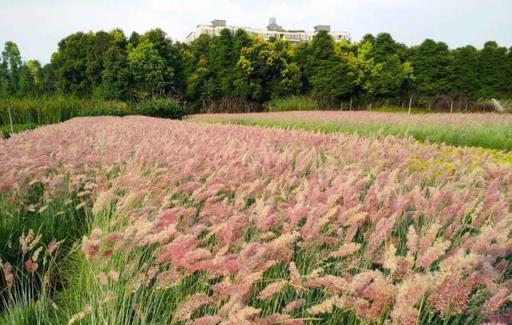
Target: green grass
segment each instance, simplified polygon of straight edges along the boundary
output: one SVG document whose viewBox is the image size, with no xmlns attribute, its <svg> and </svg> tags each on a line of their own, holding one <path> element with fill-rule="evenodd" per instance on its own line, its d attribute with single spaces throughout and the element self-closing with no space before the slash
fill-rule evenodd
<svg viewBox="0 0 512 325">
<path fill-rule="evenodd" d="M 372 111 L 377 112 L 399 113 L 409 113 L 409 111 L 408 107 L 395 106 L 387 105 L 389 106 L 379 107 L 373 108 Z M 413 107 L 412 106 L 410 113 L 413 114 L 426 114 L 433 113 L 433 112 L 423 108 Z"/>
<path fill-rule="evenodd" d="M 306 96 L 291 96 L 289 97 L 272 99 L 266 106 L 267 106 L 268 111 L 273 112 L 291 111 L 302 110 L 320 110 L 320 106 L 317 100 L 313 98 Z"/>
<path fill-rule="evenodd" d="M 294 120 L 272 120 L 252 118 L 232 119 L 223 120 L 212 117 L 211 123 L 217 123 L 264 127 L 312 131 L 324 133 L 343 133 L 364 135 L 367 136 L 380 134 L 406 137 L 410 136 L 419 141 L 429 141 L 435 143 L 443 143 L 456 146 L 463 146 L 478 147 L 510 151 L 512 150 L 512 127 L 502 124 L 498 124 L 490 126 L 474 125 L 467 127 L 461 127 L 441 125 L 401 125 L 381 123 L 371 123 L 329 122 Z"/>
<path fill-rule="evenodd" d="M 83 235 L 89 232 L 90 213 L 88 208 L 75 209 L 83 201 L 74 193 L 65 193 L 48 201 L 44 199 L 44 187 L 39 183 L 33 183 L 27 192 L 15 196 L 5 193 L 0 193 L 0 262 L 11 264 L 15 278 L 15 285 L 9 289 L 5 289 L 3 273 L 0 277 L 0 324 L 49 324 L 55 316 L 55 309 L 53 299 L 62 286 L 64 277 L 62 271 L 61 266 L 67 263 L 70 252 L 76 250 L 76 245 Z M 21 250 L 19 239 L 28 233 L 33 230 L 34 237 L 41 236 L 35 247 L 25 254 Z M 24 266 L 24 262 L 30 259 L 38 248 L 42 248 L 36 272 L 32 273 L 28 272 Z M 62 241 L 56 252 L 51 255 L 44 252 L 52 240 Z"/>
<path fill-rule="evenodd" d="M 33 129 L 38 127 L 38 125 L 36 124 L 14 124 L 13 123 L 12 128 L 10 124 L 8 125 L 0 126 L 0 137 L 2 136 L 6 138 L 8 138 L 13 134 Z"/>
<path fill-rule="evenodd" d="M 48 124 L 63 122 L 74 117 L 85 116 L 98 116 L 102 115 L 123 116 L 135 113 L 135 109 L 127 103 L 115 101 L 92 100 L 88 99 L 80 99 L 69 97 L 49 97 L 45 98 L 4 98 L 0 99 L 0 130 L 3 135 L 8 137 L 11 131 L 18 132 L 28 129 L 32 129 L 38 126 Z"/>
</svg>

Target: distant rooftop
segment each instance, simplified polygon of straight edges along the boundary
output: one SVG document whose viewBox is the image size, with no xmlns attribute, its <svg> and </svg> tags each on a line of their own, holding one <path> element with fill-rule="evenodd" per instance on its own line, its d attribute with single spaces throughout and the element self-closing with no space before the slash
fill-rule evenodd
<svg viewBox="0 0 512 325">
<path fill-rule="evenodd" d="M 318 25 L 314 26 L 314 31 L 310 32 L 307 32 L 303 30 L 287 30 L 277 23 L 277 19 L 271 16 L 265 29 L 257 28 L 233 26 L 228 26 L 226 20 L 220 19 L 212 20 L 209 25 L 198 25 L 196 31 L 190 33 L 186 41 L 190 43 L 201 35 L 205 34 L 212 36 L 218 36 L 223 29 L 227 29 L 234 33 L 236 30 L 240 29 L 244 30 L 248 33 L 263 38 L 267 40 L 272 39 L 281 39 L 293 42 L 304 42 L 312 40 L 315 34 L 321 31 L 326 31 L 333 37 L 335 41 L 349 40 L 350 42 L 351 37 L 350 33 L 343 31 L 332 31 L 330 25 Z"/>
</svg>

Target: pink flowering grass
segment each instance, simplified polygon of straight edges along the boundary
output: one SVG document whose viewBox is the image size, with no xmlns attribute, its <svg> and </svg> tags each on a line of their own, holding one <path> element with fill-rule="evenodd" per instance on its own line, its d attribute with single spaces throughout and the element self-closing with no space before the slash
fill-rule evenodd
<svg viewBox="0 0 512 325">
<path fill-rule="evenodd" d="M 458 148 L 440 144 L 421 144 L 413 140 L 381 135 L 374 137 L 182 122 L 139 117 L 117 118 L 80 118 L 13 136 L 10 140 L 0 140 L 0 174 L 5 203 L 24 197 L 35 181 L 44 189 L 41 200 L 32 207 L 37 211 L 66 191 L 78 193 L 72 204 L 93 215 L 91 228 L 74 251 L 67 282 L 57 299 L 64 322 L 109 323 L 175 323 L 219 324 L 330 323 L 422 324 L 447 322 L 474 323 L 506 319 L 511 311 L 512 275 L 510 264 L 512 256 L 512 165 L 498 160 L 494 151 Z M 22 247 L 30 247 L 30 241 L 23 237 Z"/>
<path fill-rule="evenodd" d="M 393 113 L 358 111 L 291 111 L 289 112 L 251 113 L 229 114 L 203 114 L 193 115 L 188 118 L 189 121 L 246 125 L 311 130 L 326 133 L 343 133 L 367 135 L 391 135 L 403 137 L 412 137 L 418 140 L 462 146 L 479 147 L 512 151 L 512 114 L 482 113 L 457 113 L 451 114 L 441 113 L 408 115 L 404 113 Z M 508 162 L 512 162 L 512 156 L 505 157 Z"/>
</svg>

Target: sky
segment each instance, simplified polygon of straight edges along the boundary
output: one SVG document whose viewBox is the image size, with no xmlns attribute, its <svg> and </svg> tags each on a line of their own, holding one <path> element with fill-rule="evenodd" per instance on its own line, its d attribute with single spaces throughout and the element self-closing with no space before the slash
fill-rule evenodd
<svg viewBox="0 0 512 325">
<path fill-rule="evenodd" d="M 299 29 L 312 30 L 316 24 L 330 24 L 334 30 L 351 32 L 353 41 L 358 41 L 367 33 L 389 32 L 398 41 L 410 45 L 420 44 L 425 38 L 446 42 L 452 49 L 470 44 L 480 49 L 487 40 L 495 40 L 502 46 L 512 47 L 512 0 L 276 0 L 217 0 L 213 1 L 195 0 L 0 0 L 0 46 L 10 40 L 18 44 L 24 60 L 37 59 L 44 63 L 48 63 L 60 40 L 73 32 L 107 30 L 122 28 L 128 36 L 133 30 L 142 33 L 152 28 L 161 27 L 173 40 L 182 41 L 199 24 L 206 24 L 215 19 L 226 19 L 230 25 L 257 27 L 266 27 L 269 17 L 276 17 L 279 24 L 288 29 Z"/>
</svg>

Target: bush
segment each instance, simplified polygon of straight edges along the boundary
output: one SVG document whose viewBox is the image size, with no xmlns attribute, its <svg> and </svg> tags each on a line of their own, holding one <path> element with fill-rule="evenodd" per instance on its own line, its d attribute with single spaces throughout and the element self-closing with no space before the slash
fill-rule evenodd
<svg viewBox="0 0 512 325">
<path fill-rule="evenodd" d="M 173 99 L 165 98 L 153 98 L 155 99 L 146 100 L 141 102 L 137 104 L 136 110 L 137 114 L 155 117 L 176 119 L 180 119 L 186 115 L 186 112 L 183 106 L 177 101 Z"/>
<path fill-rule="evenodd" d="M 318 101 L 313 98 L 305 96 L 291 96 L 289 97 L 272 99 L 268 104 L 267 110 L 272 112 L 289 111 L 317 110 L 321 110 L 321 106 Z"/>
</svg>

